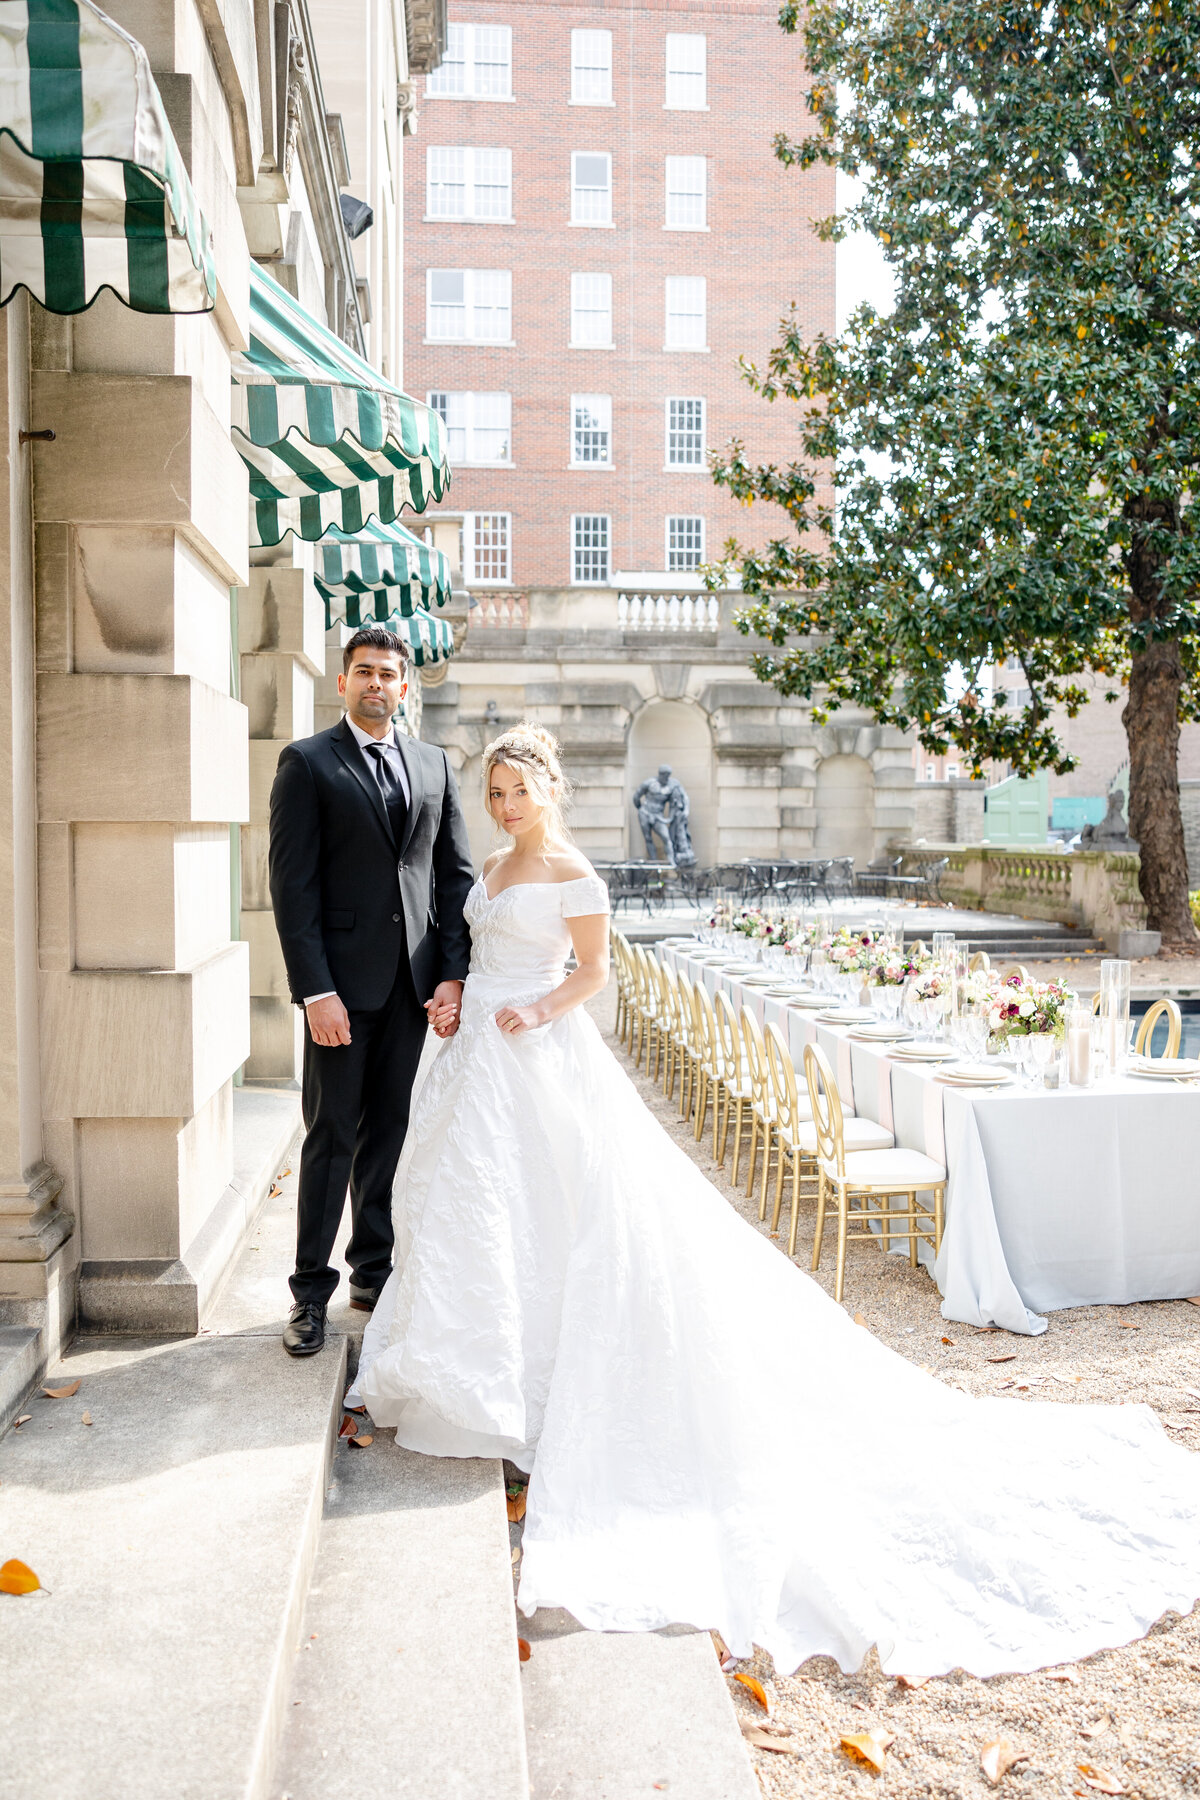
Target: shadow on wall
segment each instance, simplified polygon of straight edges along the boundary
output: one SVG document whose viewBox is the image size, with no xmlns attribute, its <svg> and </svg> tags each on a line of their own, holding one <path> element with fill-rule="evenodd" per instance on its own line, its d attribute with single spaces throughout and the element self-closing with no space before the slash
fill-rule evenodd
<svg viewBox="0 0 1200 1800">
<path fill-rule="evenodd" d="M 817 765 L 815 787 L 816 823 L 814 847 L 822 856 L 852 856 L 857 866 L 864 867 L 874 856 L 874 776 L 869 761 L 855 754 L 834 754 Z"/>
</svg>

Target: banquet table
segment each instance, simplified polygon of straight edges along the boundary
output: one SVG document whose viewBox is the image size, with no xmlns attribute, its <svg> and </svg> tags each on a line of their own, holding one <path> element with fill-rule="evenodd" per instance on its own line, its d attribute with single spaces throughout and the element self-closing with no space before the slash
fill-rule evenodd
<svg viewBox="0 0 1200 1800">
<path fill-rule="evenodd" d="M 664 964 L 703 982 L 710 995 L 723 986 L 737 1011 L 745 1004 L 761 1024 L 774 1023 L 786 1039 L 799 1073 L 805 1044 L 816 1041 L 830 1059 L 842 1096 L 858 1115 L 891 1129 L 899 1145 L 925 1152 L 948 1168 L 946 1221 L 939 1255 L 923 1242 L 918 1253 L 938 1285 L 945 1319 L 1032 1335 L 1046 1331 L 1045 1312 L 1078 1306 L 1200 1295 L 1200 1088 L 1117 1076 L 1084 1089 L 1035 1090 L 1017 1085 L 977 1092 L 938 1081 L 933 1066 L 902 1062 L 884 1045 L 853 1039 L 849 1027 L 827 1022 L 698 957 L 699 944 L 665 943 L 656 948 Z M 907 1255 L 907 1242 L 892 1247 Z"/>
</svg>

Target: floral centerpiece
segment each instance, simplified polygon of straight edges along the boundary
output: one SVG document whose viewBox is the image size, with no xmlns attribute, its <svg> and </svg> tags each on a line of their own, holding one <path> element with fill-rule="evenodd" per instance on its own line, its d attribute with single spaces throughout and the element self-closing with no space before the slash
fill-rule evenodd
<svg viewBox="0 0 1200 1800">
<path fill-rule="evenodd" d="M 989 973 L 979 970 L 958 978 L 956 986 L 958 1004 L 982 1004 L 991 1000 L 995 991 L 996 981 Z"/>
<path fill-rule="evenodd" d="M 950 973 L 943 967 L 927 966 L 920 970 L 913 976 L 910 991 L 910 998 L 914 1001 L 922 1004 L 935 1001 L 944 1001 L 950 993 L 951 979 Z"/>
<path fill-rule="evenodd" d="M 1062 1041 L 1065 1037 L 1068 1012 L 1076 996 L 1063 982 L 1055 980 L 1047 983 L 1025 982 L 1018 976 L 1012 976 L 991 994 L 989 1025 L 992 1036 L 1002 1040 L 1040 1036 Z"/>
<path fill-rule="evenodd" d="M 882 953 L 875 947 L 872 961 L 869 966 L 868 985 L 901 988 L 925 966 L 922 959 L 909 953 L 895 949 Z"/>
</svg>

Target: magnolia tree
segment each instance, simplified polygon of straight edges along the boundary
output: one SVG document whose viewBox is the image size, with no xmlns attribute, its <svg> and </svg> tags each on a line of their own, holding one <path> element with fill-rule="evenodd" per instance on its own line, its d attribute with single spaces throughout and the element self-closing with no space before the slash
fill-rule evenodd
<svg viewBox="0 0 1200 1800">
<path fill-rule="evenodd" d="M 1193 505 L 1200 459 L 1200 13 L 1196 0 L 1130 0 L 1120 5 L 1054 0 L 812 0 L 805 11 L 789 0 L 780 22 L 805 40 L 811 130 L 797 141 L 777 138 L 776 153 L 785 164 L 827 163 L 864 179 L 861 200 L 843 217 L 817 226 L 825 237 L 863 228 L 880 242 L 894 275 L 895 304 L 886 315 L 864 305 L 839 337 L 805 341 L 793 309 L 766 366 L 742 365 L 754 390 L 798 407 L 798 460 L 785 467 L 752 465 L 737 441 L 714 464 L 715 478 L 741 499 L 782 506 L 794 531 L 753 552 L 731 540 L 713 581 L 739 576 L 750 603 L 740 622 L 769 645 L 754 660 L 757 674 L 784 693 L 815 699 L 817 716 L 850 702 L 918 736 L 933 753 L 957 744 L 977 774 L 993 758 L 1021 773 L 1074 766 L 1054 728 L 1055 707 L 1072 717 L 1087 700 L 1090 672 L 1122 708 L 1130 755 L 1130 831 L 1139 842 L 1148 924 L 1172 944 L 1193 944 L 1177 774 L 1179 722 L 1200 714 L 1199 554 Z M 988 668 L 1010 655 L 1019 660 L 1031 698 L 1016 712 L 991 695 Z"/>
</svg>

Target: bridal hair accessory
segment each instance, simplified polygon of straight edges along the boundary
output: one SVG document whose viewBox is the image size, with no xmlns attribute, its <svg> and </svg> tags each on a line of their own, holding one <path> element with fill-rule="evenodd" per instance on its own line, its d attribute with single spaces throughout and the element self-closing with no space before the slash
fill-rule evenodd
<svg viewBox="0 0 1200 1800">
<path fill-rule="evenodd" d="M 562 771 L 559 746 L 553 735 L 542 726 L 526 721 L 505 731 L 487 746 L 482 757 L 482 777 L 486 800 L 492 768 L 498 763 L 519 767 L 524 771 L 528 790 L 538 804 L 549 812 L 552 832 L 564 839 L 568 837 L 563 820 L 563 811 L 570 794 L 570 785 Z"/>
</svg>

